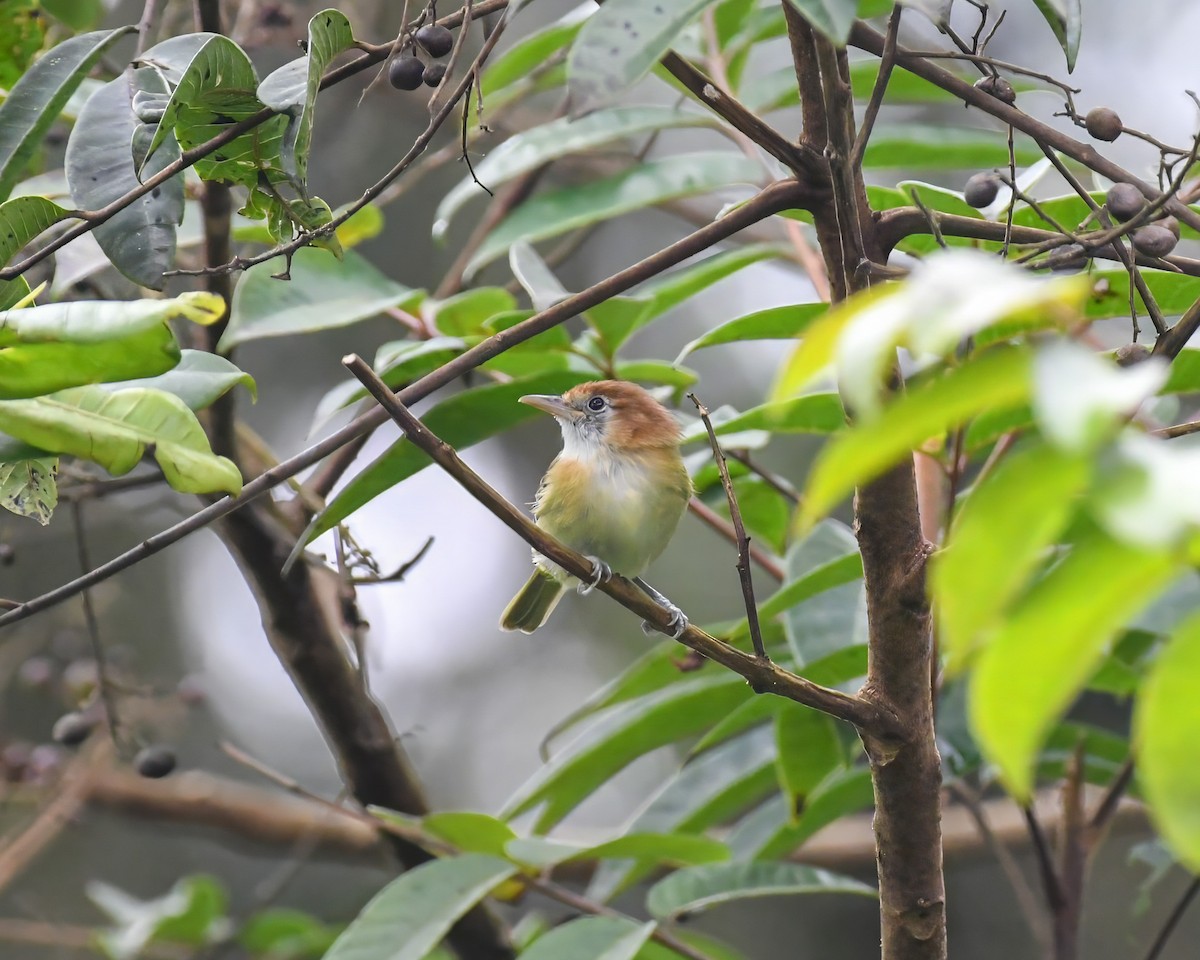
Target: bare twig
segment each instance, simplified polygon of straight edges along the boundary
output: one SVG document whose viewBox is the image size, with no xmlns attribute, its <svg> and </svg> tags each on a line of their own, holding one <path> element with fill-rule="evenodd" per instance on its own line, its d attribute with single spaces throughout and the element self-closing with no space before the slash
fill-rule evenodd
<svg viewBox="0 0 1200 960">
<path fill-rule="evenodd" d="M 133 60 L 137 60 L 147 48 L 150 35 L 155 29 L 159 15 L 162 0 L 145 0 L 141 17 L 137 26 L 138 39 L 136 45 Z"/>
<path fill-rule="evenodd" d="M 121 746 L 122 733 L 117 707 L 116 699 L 108 669 L 106 653 L 100 636 L 98 623 L 90 591 L 82 590 L 81 598 L 86 628 L 97 673 L 97 686 L 104 709 L 107 729 L 114 744 L 119 750 Z M 77 559 L 82 573 L 86 575 L 91 569 L 83 512 L 82 500 L 73 500 L 72 507 Z"/>
<path fill-rule="evenodd" d="M 746 532 L 724 454 L 717 438 L 707 409 L 693 392 L 687 396 L 693 402 L 707 431 L 714 458 L 726 494 L 735 535 L 738 557 L 736 564 L 747 616 L 748 627 L 755 654 L 762 659 L 768 659 L 761 633 L 749 561 L 749 538 Z"/>
<path fill-rule="evenodd" d="M 1185 889 L 1183 894 L 1167 918 L 1158 934 L 1145 955 L 1143 960 L 1158 960 L 1168 940 L 1182 918 L 1192 901 L 1200 891 L 1200 877 L 1194 877 Z"/>
<path fill-rule="evenodd" d="M 897 3 L 893 8 L 888 20 L 886 36 L 877 75 L 873 89 L 864 111 L 863 118 L 852 148 L 850 158 L 851 165 L 856 168 L 860 166 L 875 122 L 882 104 L 895 62 L 895 53 L 903 6 Z"/>
<path fill-rule="evenodd" d="M 1053 910 L 1057 910 L 1065 901 L 1065 896 L 1049 845 L 1036 814 L 1032 806 L 1022 807 L 1022 810 L 1038 864 L 1048 905 Z"/>
</svg>

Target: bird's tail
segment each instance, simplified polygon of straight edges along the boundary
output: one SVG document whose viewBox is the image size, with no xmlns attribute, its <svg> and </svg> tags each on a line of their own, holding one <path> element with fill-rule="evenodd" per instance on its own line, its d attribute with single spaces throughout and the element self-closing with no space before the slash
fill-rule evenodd
<svg viewBox="0 0 1200 960">
<path fill-rule="evenodd" d="M 500 622 L 501 629 L 508 631 L 518 630 L 529 635 L 543 625 L 562 596 L 564 585 L 550 573 L 538 566 L 526 583 L 505 609 Z"/>
</svg>

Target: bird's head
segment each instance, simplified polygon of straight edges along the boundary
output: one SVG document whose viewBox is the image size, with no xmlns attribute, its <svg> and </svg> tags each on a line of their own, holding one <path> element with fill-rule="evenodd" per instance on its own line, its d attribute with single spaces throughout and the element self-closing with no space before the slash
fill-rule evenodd
<svg viewBox="0 0 1200 960">
<path fill-rule="evenodd" d="M 602 447 L 621 452 L 679 446 L 680 428 L 672 414 L 644 389 L 630 382 L 606 380 L 581 384 L 561 395 L 527 395 L 520 398 L 520 402 L 533 406 L 555 417 L 562 429 L 565 449 L 568 453 Z"/>
</svg>

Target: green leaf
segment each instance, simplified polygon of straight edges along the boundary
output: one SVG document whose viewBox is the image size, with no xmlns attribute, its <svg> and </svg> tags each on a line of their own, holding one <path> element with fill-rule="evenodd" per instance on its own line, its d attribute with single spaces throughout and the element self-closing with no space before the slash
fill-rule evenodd
<svg viewBox="0 0 1200 960">
<path fill-rule="evenodd" d="M 480 182 L 493 190 L 499 185 L 552 161 L 571 154 L 584 152 L 618 139 L 674 128 L 712 125 L 708 114 L 664 106 L 623 106 L 598 111 L 580 119 L 560 118 L 514 135 L 491 151 L 475 166 L 474 177 L 467 177 L 448 192 L 438 205 L 433 230 L 434 239 L 443 239 L 453 217 L 470 199 L 484 195 Z"/>
<path fill-rule="evenodd" d="M 1091 476 L 1090 459 L 1060 451 L 1042 442 L 1035 442 L 1003 457 L 994 472 L 972 490 L 955 517 L 946 547 L 933 556 L 930 587 L 938 614 L 942 649 L 950 672 L 960 670 L 978 647 L 987 630 L 993 626 L 1046 557 L 1047 551 L 1066 527 Z"/>
<path fill-rule="evenodd" d="M 587 375 L 562 372 L 547 374 L 477 387 L 451 396 L 437 404 L 422 416 L 422 420 L 433 433 L 460 451 L 520 423 L 540 416 L 539 412 L 517 401 L 520 396 L 532 393 L 559 394 L 588 379 Z M 425 453 L 402 437 L 352 479 L 311 524 L 305 542 L 337 525 L 366 503 L 393 486 L 429 465 L 431 461 Z"/>
<path fill-rule="evenodd" d="M 538 833 L 550 829 L 618 771 L 642 755 L 701 730 L 752 695 L 739 676 L 716 675 L 691 679 L 610 709 L 600 720 L 533 776 L 506 804 L 503 815 L 510 818 L 542 804 L 535 828 Z"/>
<path fill-rule="evenodd" d="M 252 377 L 224 358 L 205 351 L 184 349 L 178 363 L 164 374 L 154 377 L 105 385 L 106 390 L 130 387 L 139 387 L 166 392 L 179 398 L 193 411 L 206 408 L 234 387 L 240 384 L 250 392 L 252 400 L 256 397 L 256 385 Z"/>
<path fill-rule="evenodd" d="M 609 0 L 584 23 L 571 47 L 567 62 L 567 88 L 573 116 L 579 116 L 611 103 L 650 72 L 681 31 L 711 0 L 678 0 L 672 3 L 647 4 L 641 0 Z"/>
<path fill-rule="evenodd" d="M 857 14 L 858 0 L 787 0 L 815 30 L 827 37 L 839 46 L 844 46 Z"/>
<path fill-rule="evenodd" d="M 863 157 L 863 167 L 869 169 L 967 169 L 1007 167 L 1009 160 L 1007 142 L 1000 131 L 958 129 L 912 124 L 897 128 L 885 126 L 874 130 Z M 1017 165 L 1030 165 L 1042 157 L 1040 150 L 1025 145 L 1024 138 L 1019 137 L 1014 149 Z"/>
<path fill-rule="evenodd" d="M 113 922 L 113 926 L 98 934 L 98 940 L 105 953 L 114 960 L 131 960 L 141 954 L 145 946 L 155 940 L 173 940 L 196 946 L 202 946 L 220 935 L 227 908 L 227 896 L 223 888 L 212 878 L 200 875 L 180 879 L 164 897 L 143 901 L 111 885 L 94 880 L 87 883 L 87 895 Z"/>
<path fill-rule="evenodd" d="M 666 201 L 708 192 L 733 183 L 757 183 L 761 178 L 761 167 L 754 161 L 729 151 L 679 155 L 639 164 L 618 174 L 583 184 L 539 194 L 520 206 L 494 229 L 468 264 L 468 275 L 507 252 L 510 245 L 520 240 L 532 243 Z M 606 3 L 601 12 L 610 9 Z"/>
<path fill-rule="evenodd" d="M 41 7 L 48 13 L 72 29 L 78 31 L 85 30 L 93 26 L 103 16 L 105 9 L 102 0 L 40 0 Z"/>
<path fill-rule="evenodd" d="M 466 811 L 439 811 L 423 817 L 421 827 L 427 832 L 464 852 L 489 854 L 500 857 L 505 856 L 505 845 L 517 836 L 506 823 L 482 813 Z"/>
<path fill-rule="evenodd" d="M 196 493 L 226 491 L 236 495 L 241 489 L 241 476 L 233 462 L 212 453 L 206 435 L 190 409 L 179 399 L 161 391 L 133 388 L 110 392 L 96 385 L 73 388 L 33 399 L 0 401 L 0 429 L 14 438 L 51 453 L 66 454 L 97 462 L 117 476 L 129 472 L 151 448 L 169 484 L 178 491 Z"/>
<path fill-rule="evenodd" d="M 1092 320 L 1114 317 L 1127 317 L 1129 313 L 1129 274 L 1122 270 L 1096 271 L 1089 276 L 1093 283 L 1091 292 L 1085 301 L 1085 315 Z M 1200 278 L 1169 271 L 1142 269 L 1141 273 L 1164 315 L 1168 316 L 1181 314 L 1200 297 Z M 1144 314 L 1146 306 L 1135 289 L 1135 302 Z"/>
<path fill-rule="evenodd" d="M 493 889 L 516 873 L 518 868 L 501 859 L 483 854 L 467 854 L 430 862 L 408 871 L 382 889 L 362 910 L 330 948 L 323 960 L 422 960 L 446 935 L 456 920 L 472 908 Z"/>
<path fill-rule="evenodd" d="M 139 93 L 166 93 L 165 82 L 155 69 L 145 68 L 125 72 L 96 91 L 83 108 L 69 138 L 65 158 L 66 174 L 74 201 L 81 209 L 97 210 L 140 186 L 141 181 L 129 147 L 136 137 L 148 137 L 148 128 L 131 113 L 130 100 Z M 174 265 L 177 225 L 182 221 L 184 208 L 184 186 L 182 174 L 175 175 L 94 228 L 92 235 L 116 269 L 136 284 L 160 290 L 164 283 L 163 273 Z M 141 172 L 144 178 L 155 174 L 179 157 L 178 145 L 167 144 Z"/>
<path fill-rule="evenodd" d="M 258 912 L 248 918 L 238 933 L 237 942 L 253 955 L 264 955 L 281 960 L 320 960 L 337 937 L 337 931 L 304 912 L 286 908 L 275 908 Z"/>
<path fill-rule="evenodd" d="M 782 555 L 785 550 L 791 517 L 791 504 L 778 490 L 758 476 L 746 476 L 733 481 L 734 490 L 741 516 L 750 537 L 763 542 L 776 554 Z"/>
<path fill-rule="evenodd" d="M 1082 0 L 1033 0 L 1034 4 L 1042 14 L 1054 33 L 1064 52 L 1069 72 L 1073 71 L 1078 53 L 1082 27 Z"/>
<path fill-rule="evenodd" d="M 131 26 L 113 30 L 88 33 L 65 40 L 39 59 L 12 88 L 0 106 L 0 201 L 7 200 L 30 159 L 43 142 L 47 131 L 56 120 L 73 93 L 108 49 L 120 39 L 134 30 Z"/>
<path fill-rule="evenodd" d="M 14 198 L 0 204 L 0 266 L 7 264 L 18 251 L 48 228 L 68 216 L 68 211 L 42 196 L 31 195 Z M 7 310 L 31 292 L 27 282 L 22 276 L 10 281 L 0 281 L 0 310 Z"/>
<path fill-rule="evenodd" d="M 31 518 L 44 526 L 48 524 L 58 501 L 56 477 L 59 462 L 55 458 L 21 460 L 9 463 L 0 463 L 0 506 L 14 514 Z"/>
<path fill-rule="evenodd" d="M 265 78 L 258 88 L 257 95 L 264 104 L 288 116 L 288 123 L 280 151 L 284 171 L 301 184 L 307 182 L 307 171 L 317 96 L 322 75 L 330 62 L 340 53 L 353 47 L 355 41 L 349 21 L 339 10 L 330 8 L 316 13 L 309 21 L 306 55 L 284 65 Z"/>
<path fill-rule="evenodd" d="M 680 833 L 631 833 L 611 841 L 589 847 L 551 841 L 536 836 L 514 840 L 508 843 L 505 849 L 509 858 L 539 869 L 543 869 L 571 861 L 599 861 L 607 859 L 625 859 L 652 866 L 661 864 L 684 865 L 701 864 L 729 859 L 729 850 L 722 842 L 702 836 Z"/>
<path fill-rule="evenodd" d="M 652 934 L 656 926 L 654 922 L 639 924 L 622 917 L 593 916 L 576 919 L 555 928 L 542 935 L 527 949 L 521 953 L 522 960 L 632 960 Z"/>
<path fill-rule="evenodd" d="M 677 871 L 655 884 L 647 895 L 647 908 L 651 915 L 661 920 L 673 920 L 705 910 L 713 906 L 742 899 L 769 896 L 820 893 L 843 893 L 874 897 L 878 894 L 873 887 L 851 878 L 824 870 L 799 864 L 768 862 L 752 862 L 698 866 Z"/>
<path fill-rule="evenodd" d="M 954 102 L 955 96 L 930 82 L 896 65 L 888 81 L 885 103 L 909 103 Z M 868 100 L 872 94 L 879 72 L 879 62 L 871 58 L 850 64 L 851 85 L 855 99 Z M 790 70 L 793 90 L 796 86 L 794 70 Z"/>
<path fill-rule="evenodd" d="M 840 397 L 835 393 L 817 393 L 763 404 L 714 424 L 714 430 L 719 437 L 751 430 L 762 430 L 774 433 L 833 433 L 845 427 L 846 419 Z M 697 422 L 684 431 L 682 443 L 686 444 L 707 439 L 707 432 L 702 422 Z"/>
<path fill-rule="evenodd" d="M 224 312 L 221 297 L 207 292 L 191 292 L 168 300 L 102 301 L 71 301 L 0 313 L 0 399 L 9 400 L 38 396 L 68 387 L 162 374 L 176 365 L 180 357 L 179 347 L 169 322 L 180 318 L 204 324 L 214 323 Z"/>
<path fill-rule="evenodd" d="M 980 655 L 971 677 L 969 714 L 973 731 L 986 756 L 997 765 L 1007 789 L 1023 802 L 1031 796 L 1033 763 L 1047 732 L 1067 708 L 1095 670 L 1114 634 L 1168 584 L 1179 569 L 1179 559 L 1171 551 L 1142 549 L 1123 544 L 1094 528 L 1080 537 L 1067 556 L 1030 590 L 999 628 Z"/>
<path fill-rule="evenodd" d="M 450 336 L 463 336 L 484 333 L 484 323 L 496 315 L 514 310 L 516 299 L 502 287 L 481 287 L 464 291 L 442 301 L 426 301 L 426 312 L 432 313 L 434 325 L 444 334 Z"/>
<path fill-rule="evenodd" d="M 747 960 L 746 956 L 726 943 L 694 930 L 675 930 L 675 935 L 679 940 L 689 945 L 709 960 Z M 680 953 L 655 941 L 651 940 L 644 945 L 636 960 L 678 960 Z"/>
<path fill-rule="evenodd" d="M 1160 654 L 1138 695 L 1134 719 L 1134 736 L 1137 752 L 1139 778 L 1154 822 L 1175 855 L 1194 872 L 1200 871 L 1200 769 L 1194 761 L 1195 745 L 1200 734 L 1200 699 L 1196 697 L 1195 680 L 1200 674 L 1200 617 L 1192 616 L 1176 630 Z"/>
<path fill-rule="evenodd" d="M 779 244 L 760 243 L 736 247 L 704 258 L 661 275 L 656 279 L 639 288 L 639 296 L 649 296 L 653 299 L 652 316 L 656 317 L 706 289 L 717 282 L 755 263 L 788 255 L 788 248 Z"/>
<path fill-rule="evenodd" d="M 261 338 L 308 333 L 347 326 L 370 318 L 392 307 L 411 307 L 421 297 L 420 293 L 391 280 L 358 254 L 348 250 L 340 261 L 324 250 L 302 248 L 294 252 L 289 281 L 273 278 L 275 267 L 269 262 L 254 265 L 244 273 L 235 287 L 228 326 L 218 345 L 220 352 L 227 352 L 238 344 Z"/>
<path fill-rule="evenodd" d="M 788 798 L 791 809 L 798 814 L 803 811 L 809 796 L 829 774 L 845 765 L 845 758 L 834 722 L 830 717 L 798 704 L 784 701 L 776 705 L 775 730 L 777 749 L 777 771 L 781 788 Z"/>
<path fill-rule="evenodd" d="M 26 71 L 44 42 L 46 25 L 37 0 L 0 0 L 0 23 L 4 23 L 5 31 L 0 47 L 0 88 L 8 89 L 15 85 Z"/>
<path fill-rule="evenodd" d="M 857 486 L 873 480 L 928 439 L 955 428 L 980 412 L 1015 406 L 1027 400 L 1031 389 L 1031 354 L 1023 349 L 993 348 L 966 363 L 923 382 L 893 402 L 875 420 L 848 429 L 824 447 L 812 469 L 800 514 L 801 526 L 809 527 Z"/>
<path fill-rule="evenodd" d="M 787 582 L 763 606 L 764 611 L 784 613 L 785 634 L 798 666 L 805 667 L 805 676 L 821 662 L 841 651 L 867 642 L 866 587 L 861 583 L 862 567 L 854 534 L 837 520 L 824 520 L 792 547 L 786 558 Z M 833 682 L 844 682 L 862 674 L 855 674 Z"/>
<path fill-rule="evenodd" d="M 482 91 L 485 102 L 490 102 L 492 97 L 505 87 L 525 79 L 532 73 L 542 68 L 576 37 L 584 22 L 592 13 L 594 9 L 590 3 L 584 2 L 550 24 L 523 37 L 504 52 L 489 60 L 482 76 Z"/>
<path fill-rule="evenodd" d="M 828 304 L 818 302 L 775 307 L 754 312 L 721 324 L 685 345 L 676 359 L 676 364 L 696 350 L 727 343 L 771 339 L 790 339 L 801 334 L 811 322 L 828 311 Z"/>
<path fill-rule="evenodd" d="M 697 832 L 724 821 L 747 807 L 773 789 L 775 782 L 774 762 L 775 748 L 772 731 L 766 727 L 753 730 L 691 759 L 661 789 L 634 820 L 629 829 L 640 832 Z M 648 873 L 649 867 L 626 861 L 599 864 L 587 892 L 591 898 L 606 901 Z"/>
</svg>

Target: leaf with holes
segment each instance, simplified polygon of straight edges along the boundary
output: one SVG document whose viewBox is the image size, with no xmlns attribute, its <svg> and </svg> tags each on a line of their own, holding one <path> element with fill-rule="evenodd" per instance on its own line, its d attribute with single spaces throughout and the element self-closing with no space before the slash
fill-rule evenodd
<svg viewBox="0 0 1200 960">
<path fill-rule="evenodd" d="M 30 195 L 17 197 L 0 204 L 0 266 L 7 264 L 18 251 L 44 231 L 69 215 L 68 211 L 42 196 Z M 9 309 L 29 294 L 31 290 L 23 276 L 13 280 L 0 282 L 0 311 Z"/>
<path fill-rule="evenodd" d="M 28 517 L 43 525 L 48 524 L 58 501 L 58 494 L 56 478 L 58 463 L 57 457 L 21 460 L 9 463 L 0 463 L 0 506 L 16 515 Z"/>
</svg>

